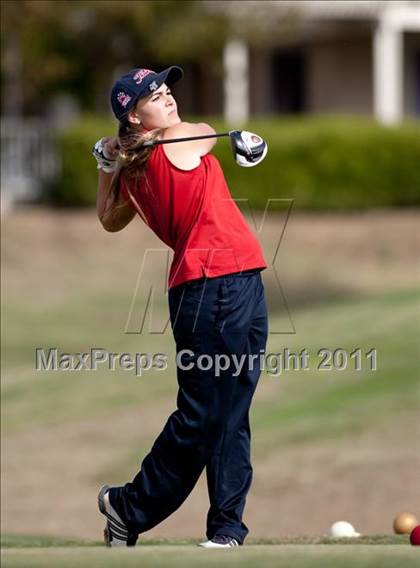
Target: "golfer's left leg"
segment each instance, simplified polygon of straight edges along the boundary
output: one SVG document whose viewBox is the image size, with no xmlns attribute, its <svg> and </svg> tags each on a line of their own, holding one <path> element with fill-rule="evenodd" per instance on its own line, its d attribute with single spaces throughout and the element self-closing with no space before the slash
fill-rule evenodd
<svg viewBox="0 0 420 568">
<path fill-rule="evenodd" d="M 268 333 L 267 311 L 263 285 L 259 274 L 252 282 L 253 291 L 247 282 L 243 281 L 233 287 L 255 302 L 250 325 L 245 344 L 240 334 L 226 336 L 226 349 L 243 352 L 245 362 L 237 377 L 232 376 L 232 371 L 222 376 L 219 384 L 224 413 L 227 418 L 223 421 L 224 430 L 219 438 L 219 442 L 209 457 L 206 468 L 209 496 L 211 505 L 207 517 L 207 536 L 210 540 L 216 534 L 225 534 L 233 537 L 242 543 L 249 531 L 242 519 L 247 494 L 252 482 L 252 470 L 250 449 L 251 439 L 249 420 L 249 411 L 252 400 L 261 372 L 261 359 L 265 351 Z M 229 324 L 223 332 L 229 333 Z"/>
</svg>

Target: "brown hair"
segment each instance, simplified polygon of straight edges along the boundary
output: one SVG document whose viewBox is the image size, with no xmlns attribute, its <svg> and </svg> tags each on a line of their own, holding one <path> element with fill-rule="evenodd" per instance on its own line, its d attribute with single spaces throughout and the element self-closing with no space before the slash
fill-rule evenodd
<svg viewBox="0 0 420 568">
<path fill-rule="evenodd" d="M 138 202 L 132 194 L 130 188 L 139 186 L 140 179 L 144 176 L 146 191 L 148 187 L 147 179 L 145 175 L 146 165 L 152 151 L 153 147 L 144 147 L 142 146 L 145 141 L 161 139 L 164 129 L 160 128 L 146 131 L 141 131 L 141 125 L 130 122 L 127 114 L 120 120 L 118 132 L 119 153 L 118 158 L 118 168 L 109 189 L 106 201 L 106 205 L 110 199 L 110 204 L 105 210 L 121 207 L 116 205 L 119 195 L 119 182 L 122 175 L 123 177 L 131 200 L 134 206 L 142 218 L 147 223 L 145 216 Z"/>
</svg>

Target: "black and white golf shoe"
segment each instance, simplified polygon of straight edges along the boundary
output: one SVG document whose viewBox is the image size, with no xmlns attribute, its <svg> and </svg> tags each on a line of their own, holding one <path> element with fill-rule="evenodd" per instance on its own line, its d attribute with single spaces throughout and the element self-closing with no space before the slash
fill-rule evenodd
<svg viewBox="0 0 420 568">
<path fill-rule="evenodd" d="M 98 506 L 101 513 L 107 517 L 106 524 L 104 531 L 104 538 L 105 544 L 109 547 L 114 547 L 135 546 L 138 538 L 137 534 L 130 533 L 126 525 L 112 506 L 109 499 L 110 486 L 106 485 L 101 488 L 101 489 L 98 495 Z"/>
<path fill-rule="evenodd" d="M 234 538 L 230 536 L 226 535 L 215 535 L 212 539 L 197 545 L 206 548 L 224 548 L 235 547 L 240 546 L 239 542 Z"/>
</svg>

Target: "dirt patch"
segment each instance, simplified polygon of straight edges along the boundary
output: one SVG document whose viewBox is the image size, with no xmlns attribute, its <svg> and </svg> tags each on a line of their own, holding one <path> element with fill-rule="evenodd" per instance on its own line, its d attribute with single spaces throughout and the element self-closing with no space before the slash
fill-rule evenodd
<svg viewBox="0 0 420 568">
<path fill-rule="evenodd" d="M 275 308 L 279 300 L 279 290 L 275 272 L 283 287 L 286 298 L 292 303 L 305 302 L 334 295 L 376 293 L 380 291 L 413 287 L 419 283 L 418 252 L 420 248 L 420 210 L 369 212 L 354 214 L 314 214 L 292 213 L 280 244 L 285 219 L 283 215 L 267 215 L 260 233 L 257 233 L 269 267 L 263 274 L 269 303 Z M 148 276 L 159 282 L 165 281 L 166 261 L 171 260 L 172 252 L 137 218 L 120 233 L 108 233 L 102 228 L 93 210 L 79 211 L 53 211 L 42 207 L 17 209 L 4 216 L 2 246 L 4 295 L 11 297 L 18 297 L 29 294 L 41 301 L 53 301 L 74 290 L 87 291 L 126 290 L 131 293 L 148 249 L 147 266 Z M 255 213 L 255 224 L 259 228 L 263 213 Z"/>
<path fill-rule="evenodd" d="M 176 408 L 174 400 L 163 400 L 112 414 L 112 422 L 109 417 L 84 420 L 76 423 L 56 425 L 53 429 L 48 427 L 31 428 L 26 431 L 8 435 L 2 446 L 3 458 L 2 507 L 3 531 L 10 532 L 88 536 L 92 537 L 100 533 L 101 519 L 96 506 L 96 497 L 100 486 L 106 483 L 122 484 L 134 477 L 141 460 L 145 454 L 144 448 L 158 435 L 164 424 L 164 419 Z M 118 478 L 114 475 L 109 478 L 108 472 L 113 472 L 120 461 L 127 463 L 127 447 L 139 446 L 138 464 L 133 464 L 133 471 L 126 471 L 126 477 Z"/>
<path fill-rule="evenodd" d="M 400 512 L 409 510 L 420 516 L 420 487 L 417 480 L 420 466 L 420 416 L 408 415 L 365 432 L 359 436 L 338 442 L 306 444 L 282 451 L 281 447 L 265 461 L 260 461 L 255 469 L 253 488 L 249 497 L 246 515 L 258 536 L 298 535 L 302 534 L 315 535 L 324 534 L 333 521 L 347 520 L 353 523 L 362 534 L 392 532 L 392 520 Z"/>
</svg>

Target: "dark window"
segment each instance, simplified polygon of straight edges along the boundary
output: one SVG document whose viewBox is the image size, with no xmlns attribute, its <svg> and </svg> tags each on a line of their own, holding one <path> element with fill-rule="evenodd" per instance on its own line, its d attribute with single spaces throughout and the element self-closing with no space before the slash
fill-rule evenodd
<svg viewBox="0 0 420 568">
<path fill-rule="evenodd" d="M 272 57 L 273 98 L 273 111 L 281 113 L 299 113 L 305 111 L 304 88 L 304 54 L 298 50 L 282 51 L 275 51 Z"/>
<path fill-rule="evenodd" d="M 415 76 L 414 80 L 415 88 L 414 86 L 415 92 L 415 114 L 416 114 L 420 115 L 420 51 L 417 51 L 415 55 L 415 59 L 414 70 Z"/>
</svg>

